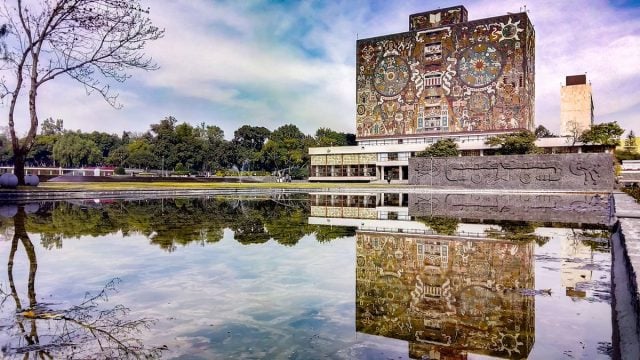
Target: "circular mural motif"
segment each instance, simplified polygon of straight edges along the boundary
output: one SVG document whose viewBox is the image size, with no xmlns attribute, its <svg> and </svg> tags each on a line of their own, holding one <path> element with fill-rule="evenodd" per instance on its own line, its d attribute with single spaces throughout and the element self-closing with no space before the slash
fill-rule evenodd
<svg viewBox="0 0 640 360">
<path fill-rule="evenodd" d="M 506 24 L 502 29 L 501 34 L 502 32 L 502 37 L 505 39 L 509 39 L 514 38 L 517 36 L 518 30 L 516 25 L 514 24 Z"/>
<path fill-rule="evenodd" d="M 357 110 L 358 115 L 364 115 L 366 111 L 365 107 L 363 106 L 365 105 L 358 105 Z"/>
<path fill-rule="evenodd" d="M 407 65 L 406 61 L 398 56 L 388 56 L 381 59 L 376 66 L 373 76 L 374 89 L 383 96 L 393 96 L 399 94 L 407 84 L 410 78 L 409 66 Z"/>
<path fill-rule="evenodd" d="M 471 87 L 482 87 L 491 83 L 501 75 L 502 69 L 502 56 L 495 47 L 485 43 L 481 43 L 469 47 L 464 50 L 458 62 L 458 73 L 462 82 Z"/>
</svg>

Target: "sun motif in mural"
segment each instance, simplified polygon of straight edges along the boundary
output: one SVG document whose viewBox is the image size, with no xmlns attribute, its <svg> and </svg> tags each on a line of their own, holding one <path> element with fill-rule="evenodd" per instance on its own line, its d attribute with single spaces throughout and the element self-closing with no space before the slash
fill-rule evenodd
<svg viewBox="0 0 640 360">
<path fill-rule="evenodd" d="M 376 66 L 373 76 L 374 89 L 383 96 L 394 96 L 400 93 L 405 87 L 409 81 L 410 75 L 409 66 L 405 60 L 398 56 L 392 55 L 381 59 Z"/>
<path fill-rule="evenodd" d="M 490 44 L 484 43 L 478 43 L 463 50 L 457 65 L 460 78 L 461 81 L 468 86 L 476 88 L 485 86 L 491 83 L 501 75 L 502 71 L 502 57 L 498 50 Z"/>
<path fill-rule="evenodd" d="M 519 28 L 520 20 L 516 22 L 512 22 L 512 18 L 510 18 L 506 24 L 502 23 L 500 24 L 502 27 L 500 31 L 500 37 L 499 42 L 512 39 L 516 40 L 520 40 L 518 34 L 524 31 L 524 29 Z"/>
</svg>

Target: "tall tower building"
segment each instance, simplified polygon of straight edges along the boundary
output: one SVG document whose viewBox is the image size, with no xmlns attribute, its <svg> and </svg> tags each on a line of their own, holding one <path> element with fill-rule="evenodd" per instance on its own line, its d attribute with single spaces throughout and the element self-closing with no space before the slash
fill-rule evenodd
<svg viewBox="0 0 640 360">
<path fill-rule="evenodd" d="M 591 85 L 586 79 L 586 75 L 573 75 L 566 77 L 566 86 L 561 87 L 561 101 L 560 132 L 561 136 L 575 136 L 579 135 L 585 130 L 590 128 L 593 123 L 593 105 Z"/>
</svg>

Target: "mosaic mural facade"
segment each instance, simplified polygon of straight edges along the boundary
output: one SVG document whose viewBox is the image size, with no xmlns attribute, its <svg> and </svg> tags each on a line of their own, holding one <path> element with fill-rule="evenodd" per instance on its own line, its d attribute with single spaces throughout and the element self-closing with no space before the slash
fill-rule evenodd
<svg viewBox="0 0 640 360">
<path fill-rule="evenodd" d="M 467 11 L 463 6 L 451 8 L 411 15 L 409 32 L 361 40 L 357 41 L 357 135 L 359 139 L 383 136 L 396 136 L 433 133 L 476 132 L 534 128 L 534 69 L 535 43 L 534 30 L 525 12 L 467 22 Z"/>
<path fill-rule="evenodd" d="M 535 324 L 534 297 L 526 295 L 526 290 L 534 287 L 534 244 L 502 241 L 473 241 L 465 239 L 417 237 L 367 232 L 357 232 L 356 307 L 356 329 L 361 332 L 409 341 L 412 359 L 422 357 L 457 359 L 468 353 L 474 353 L 516 359 L 526 358 L 534 344 Z"/>
<path fill-rule="evenodd" d="M 614 187 L 613 158 L 611 154 L 601 153 L 588 153 L 584 154 L 551 154 L 492 156 L 485 157 L 479 156 L 440 158 L 419 158 L 415 157 L 409 159 L 409 184 L 471 189 L 498 189 L 557 190 L 612 191 Z"/>
</svg>

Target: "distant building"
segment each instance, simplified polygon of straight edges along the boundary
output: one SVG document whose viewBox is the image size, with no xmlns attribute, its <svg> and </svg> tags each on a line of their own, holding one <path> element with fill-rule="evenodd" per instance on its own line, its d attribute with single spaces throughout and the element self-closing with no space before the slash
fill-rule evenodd
<svg viewBox="0 0 640 360">
<path fill-rule="evenodd" d="M 409 15 L 409 32 L 357 40 L 356 99 L 356 124 L 357 146 L 310 148 L 310 181 L 351 181 L 408 183 L 408 159 L 441 139 L 448 138 L 456 142 L 463 156 L 481 156 L 493 154 L 495 150 L 484 143 L 491 136 L 522 130 L 534 130 L 535 86 L 535 35 L 533 27 L 525 12 L 469 21 L 464 5 Z M 569 138 L 543 138 L 535 143 L 546 153 L 578 153 L 583 151 L 583 144 Z"/>
<path fill-rule="evenodd" d="M 566 86 L 561 87 L 561 111 L 560 136 L 575 136 L 580 134 L 591 127 L 593 123 L 593 112 L 594 108 L 593 104 L 591 84 L 587 82 L 586 75 L 575 75 L 566 77 Z"/>
</svg>

